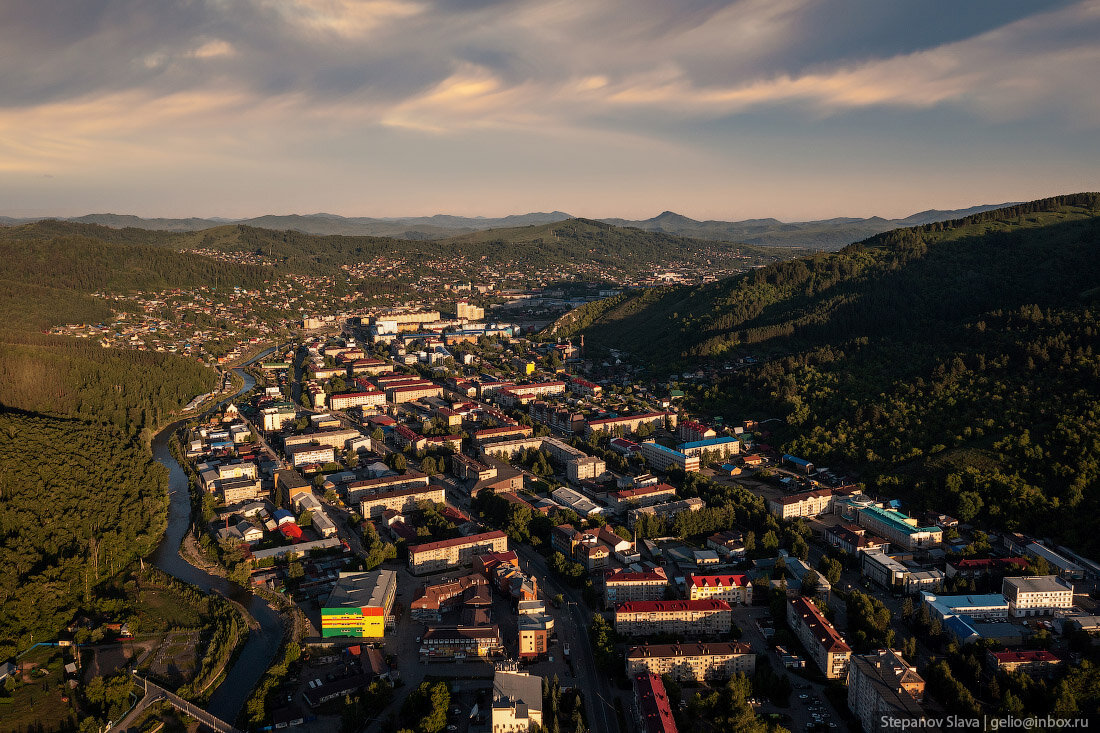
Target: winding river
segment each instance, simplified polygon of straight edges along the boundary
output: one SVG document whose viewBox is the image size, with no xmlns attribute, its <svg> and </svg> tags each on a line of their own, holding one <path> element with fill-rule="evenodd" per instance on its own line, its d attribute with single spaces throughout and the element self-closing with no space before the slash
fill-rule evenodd
<svg viewBox="0 0 1100 733">
<path fill-rule="evenodd" d="M 241 603 L 259 624 L 260 628 L 250 632 L 243 648 L 221 684 L 215 689 L 206 708 L 211 713 L 225 721 L 233 723 L 253 689 L 274 658 L 283 636 L 284 624 L 282 617 L 261 598 L 223 578 L 211 575 L 191 565 L 179 555 L 179 547 L 192 522 L 187 474 L 171 454 L 168 440 L 179 425 L 178 421 L 162 430 L 152 442 L 153 457 L 169 469 L 169 513 L 167 530 L 153 557 L 154 563 L 168 574 L 210 593 L 217 593 Z M 242 389 L 222 402 L 218 406 L 253 388 L 255 380 L 241 369 L 234 369 L 244 381 Z M 261 359 L 273 350 L 268 350 L 251 361 Z"/>
</svg>

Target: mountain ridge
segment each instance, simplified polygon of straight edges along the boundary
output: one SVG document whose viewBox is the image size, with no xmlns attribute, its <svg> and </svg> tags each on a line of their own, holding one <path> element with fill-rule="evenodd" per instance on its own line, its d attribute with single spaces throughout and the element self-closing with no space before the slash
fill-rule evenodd
<svg viewBox="0 0 1100 733">
<path fill-rule="evenodd" d="M 37 217 L 21 218 L 0 216 L 0 226 L 11 226 L 53 219 L 119 228 L 127 227 L 170 232 L 195 232 L 227 224 L 238 224 L 268 229 L 297 231 L 313 235 L 374 236 L 413 240 L 445 239 L 478 231 L 555 223 L 577 218 L 556 209 L 550 212 L 532 212 L 501 217 L 465 217 L 443 214 L 415 217 L 349 217 L 323 212 L 308 214 L 269 214 L 243 219 L 231 219 L 215 217 L 146 218 L 125 214 L 103 213 L 69 217 Z M 899 227 L 943 221 L 1014 205 L 1010 203 L 982 205 L 954 210 L 929 209 L 901 219 L 842 217 L 799 222 L 784 222 L 774 218 L 745 219 L 737 221 L 696 220 L 668 209 L 649 219 L 604 218 L 591 220 L 621 226 L 710 241 L 733 242 L 763 246 L 793 247 L 831 251 L 873 235 Z"/>
</svg>

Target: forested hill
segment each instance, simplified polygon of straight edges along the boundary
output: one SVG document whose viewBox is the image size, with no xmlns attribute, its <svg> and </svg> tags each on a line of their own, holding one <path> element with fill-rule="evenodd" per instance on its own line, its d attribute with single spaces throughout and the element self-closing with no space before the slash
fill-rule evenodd
<svg viewBox="0 0 1100 733">
<path fill-rule="evenodd" d="M 196 395 L 212 390 L 216 374 L 193 359 L 166 353 L 101 348 L 96 342 L 41 334 L 42 330 L 59 323 L 107 321 L 112 315 L 105 299 L 92 297 L 93 292 L 161 289 L 222 283 L 259 287 L 272 274 L 264 269 L 221 262 L 147 242 L 150 233 L 118 232 L 111 242 L 88 237 L 83 225 L 47 224 L 0 229 L 0 660 L 36 641 L 52 640 L 79 612 L 95 616 L 100 589 L 132 561 L 154 549 L 165 526 L 167 471 L 152 460 L 144 439 Z"/>
<path fill-rule="evenodd" d="M 872 492 L 907 500 L 907 509 L 936 509 L 985 526 L 1028 531 L 1055 538 L 1094 556 L 1100 553 L 1100 534 L 1094 530 L 1100 497 L 1100 194 L 1082 194 L 1043 200 L 950 222 L 885 233 L 833 255 L 778 264 L 710 286 L 653 291 L 581 311 L 591 323 L 560 324 L 559 330 L 583 328 L 587 343 L 627 349 L 658 364 L 664 358 L 679 367 L 752 355 L 762 362 L 717 382 L 688 388 L 688 407 L 705 416 L 782 418 L 772 442 L 819 465 L 844 466 L 856 472 Z"/>
<path fill-rule="evenodd" d="M 1098 194 L 1079 194 L 1036 201 L 947 222 L 891 231 L 845 248 L 841 252 L 782 262 L 713 284 L 651 289 L 585 305 L 562 318 L 547 331 L 554 336 L 572 336 L 583 332 L 589 344 L 626 350 L 640 359 L 673 371 L 704 357 L 783 355 L 805 347 L 863 336 L 926 337 L 942 339 L 967 320 L 986 311 L 1029 305 L 1075 304 L 1098 284 L 1096 277 L 1100 263 L 1096 242 Z"/>
<path fill-rule="evenodd" d="M 492 264 L 523 266 L 580 263 L 617 269 L 632 273 L 652 272 L 653 268 L 672 261 L 705 262 L 717 249 L 746 257 L 746 265 L 761 265 L 797 256 L 798 251 L 769 249 L 755 246 L 707 242 L 656 232 L 649 232 L 582 219 L 570 219 L 565 221 L 503 229 L 494 229 L 438 240 L 418 241 L 362 236 L 311 235 L 289 230 L 277 231 L 240 225 L 229 225 L 186 235 L 174 240 L 176 247 L 188 243 L 194 246 L 229 251 L 260 253 L 275 260 L 279 270 L 335 274 L 342 265 L 360 263 L 382 255 L 405 258 L 411 271 L 441 257 L 464 257 Z"/>
</svg>

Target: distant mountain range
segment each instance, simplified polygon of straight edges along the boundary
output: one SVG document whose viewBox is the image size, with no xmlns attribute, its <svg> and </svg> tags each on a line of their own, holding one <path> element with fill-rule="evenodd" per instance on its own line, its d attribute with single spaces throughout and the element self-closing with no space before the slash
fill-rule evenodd
<svg viewBox="0 0 1100 733">
<path fill-rule="evenodd" d="M 151 218 L 114 214 L 91 214 L 61 220 L 99 225 L 119 229 L 130 227 L 152 230 L 179 232 L 197 231 L 232 223 L 273 230 L 289 230 L 318 235 L 376 236 L 418 240 L 443 239 L 479 231 L 555 223 L 573 218 L 564 211 L 532 213 L 495 218 L 442 215 L 400 218 L 346 217 L 324 213 L 305 215 L 268 215 L 246 219 L 200 218 Z M 1004 203 L 957 210 L 928 210 L 900 219 L 843 217 L 809 222 L 784 222 L 771 218 L 729 222 L 712 220 L 698 221 L 670 211 L 645 220 L 610 218 L 600 220 L 614 225 L 698 239 L 744 243 L 765 246 L 836 250 L 856 241 L 897 228 L 950 220 L 1012 205 Z M 43 220 L 47 217 L 13 218 L 0 216 L 0 226 L 10 226 Z"/>
</svg>

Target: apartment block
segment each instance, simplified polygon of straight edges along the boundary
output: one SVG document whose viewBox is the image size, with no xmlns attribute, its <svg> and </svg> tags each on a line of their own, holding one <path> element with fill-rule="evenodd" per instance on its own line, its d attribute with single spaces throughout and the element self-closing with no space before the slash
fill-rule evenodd
<svg viewBox="0 0 1100 733">
<path fill-rule="evenodd" d="M 604 598 L 605 608 L 613 608 L 622 603 L 636 601 L 651 601 L 664 600 L 666 591 L 669 587 L 667 577 L 662 567 L 646 572 L 630 572 L 619 569 L 604 573 Z"/>
<path fill-rule="evenodd" d="M 414 574 L 435 572 L 471 564 L 475 556 L 493 552 L 505 552 L 508 548 L 507 536 L 500 530 L 475 535 L 415 545 L 408 548 L 408 567 Z"/>
<path fill-rule="evenodd" d="M 848 707 L 859 720 L 865 733 L 875 733 L 896 730 L 899 724 L 891 721 L 904 720 L 920 720 L 925 716 L 921 705 L 925 684 L 914 667 L 908 664 L 896 650 L 881 650 L 876 653 L 852 656 L 848 674 Z"/>
<path fill-rule="evenodd" d="M 802 596 L 790 600 L 787 607 L 787 620 L 789 625 L 825 676 L 830 679 L 846 679 L 851 651 L 840 634 L 814 603 Z"/>
<path fill-rule="evenodd" d="M 739 642 L 715 642 L 709 643 L 663 644 L 642 645 L 631 647 L 626 654 L 626 673 L 631 677 L 646 673 L 660 676 L 667 674 L 676 681 L 685 682 L 728 679 L 739 673 L 743 673 L 750 677 L 755 673 L 756 657 L 748 644 Z"/>
<path fill-rule="evenodd" d="M 653 601 L 627 602 L 616 607 L 614 622 L 616 631 L 624 635 L 637 636 L 666 633 L 705 636 L 728 633 L 732 624 L 732 610 L 727 602 L 716 600 Z"/>
<path fill-rule="evenodd" d="M 743 574 L 690 574 L 687 580 L 687 587 L 690 600 L 711 599 L 723 600 L 731 604 L 737 603 L 744 605 L 751 604 L 753 591 L 751 582 L 748 576 Z"/>
</svg>

